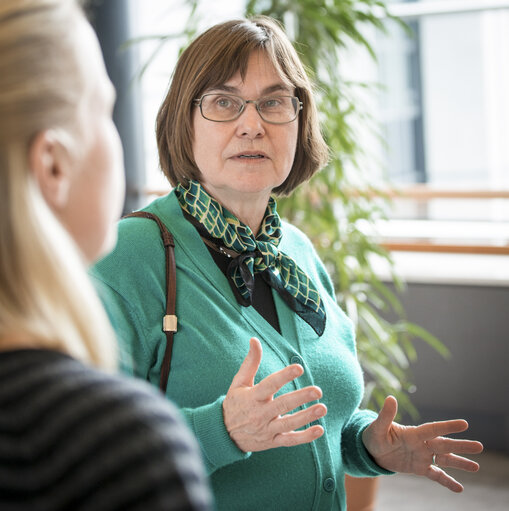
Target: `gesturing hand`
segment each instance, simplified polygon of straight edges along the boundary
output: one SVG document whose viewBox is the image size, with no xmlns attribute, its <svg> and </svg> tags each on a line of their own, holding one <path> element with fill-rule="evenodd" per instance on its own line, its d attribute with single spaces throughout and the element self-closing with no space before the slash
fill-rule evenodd
<svg viewBox="0 0 509 511">
<path fill-rule="evenodd" d="M 483 449 L 482 443 L 474 441 L 446 438 L 443 435 L 465 431 L 468 427 L 468 423 L 463 420 L 453 420 L 427 423 L 419 426 L 403 426 L 393 422 L 397 411 L 397 400 L 392 396 L 388 396 L 385 401 L 384 405 L 377 418 L 363 433 L 363 441 L 367 449 L 380 466 L 389 470 L 397 472 L 411 473 L 424 476 L 442 485 L 455 492 L 463 491 L 463 486 L 445 472 L 442 468 L 454 468 L 474 472 L 479 469 L 479 465 L 473 461 L 455 454 L 471 454 L 480 453 Z"/>
<path fill-rule="evenodd" d="M 282 446 L 292 446 L 310 442 L 321 436 L 324 431 L 322 426 L 315 425 L 301 431 L 296 430 L 325 415 L 327 411 L 325 404 L 318 403 L 292 414 L 288 413 L 308 402 L 321 398 L 322 393 L 319 387 L 312 386 L 290 392 L 274 398 L 275 394 L 285 385 L 303 374 L 303 369 L 300 365 L 294 364 L 274 373 L 255 385 L 254 380 L 262 358 L 262 348 L 258 339 L 251 338 L 249 351 L 233 381 L 223 402 L 223 415 L 226 428 L 232 439 L 243 452 L 259 451 Z"/>
</svg>

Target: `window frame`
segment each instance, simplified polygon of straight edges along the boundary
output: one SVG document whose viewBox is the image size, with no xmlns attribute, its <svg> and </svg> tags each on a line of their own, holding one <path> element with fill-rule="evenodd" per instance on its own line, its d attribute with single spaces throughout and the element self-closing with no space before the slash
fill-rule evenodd
<svg viewBox="0 0 509 511">
<path fill-rule="evenodd" d="M 493 243 L 473 242 L 458 243 L 445 239 L 439 240 L 435 239 L 431 240 L 417 234 L 413 238 L 379 236 L 380 243 L 383 247 L 392 252 L 427 252 L 455 254 L 509 255 L 509 227 L 501 239 L 493 240 Z M 509 0 L 435 0 L 424 2 L 396 2 L 387 4 L 387 12 L 407 23 L 415 22 L 427 17 L 491 11 L 498 10 L 509 10 Z M 437 199 L 464 200 L 480 199 L 485 200 L 509 200 L 509 189 L 496 188 L 492 189 L 483 189 L 437 188 L 432 185 L 424 184 L 412 184 L 373 193 L 396 201 L 404 200 L 411 201 L 415 204 L 428 204 Z M 381 18 L 386 15 L 381 13 Z"/>
</svg>

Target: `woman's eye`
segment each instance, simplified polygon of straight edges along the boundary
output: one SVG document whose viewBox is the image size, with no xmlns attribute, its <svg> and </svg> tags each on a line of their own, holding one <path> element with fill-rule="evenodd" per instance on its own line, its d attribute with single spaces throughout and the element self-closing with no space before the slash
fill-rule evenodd
<svg viewBox="0 0 509 511">
<path fill-rule="evenodd" d="M 226 108 L 230 106 L 231 105 L 231 101 L 229 99 L 225 98 L 219 98 L 216 102 L 217 106 L 224 108 Z"/>
<path fill-rule="evenodd" d="M 238 104 L 237 103 L 234 99 L 229 97 L 221 96 L 216 99 L 214 103 L 217 109 L 233 109 L 238 108 Z"/>
<path fill-rule="evenodd" d="M 267 108 L 268 109 L 273 109 L 278 107 L 281 105 L 281 101 L 279 97 L 275 97 L 273 98 L 268 98 L 264 100 L 263 101 L 260 106 L 263 109 Z"/>
</svg>

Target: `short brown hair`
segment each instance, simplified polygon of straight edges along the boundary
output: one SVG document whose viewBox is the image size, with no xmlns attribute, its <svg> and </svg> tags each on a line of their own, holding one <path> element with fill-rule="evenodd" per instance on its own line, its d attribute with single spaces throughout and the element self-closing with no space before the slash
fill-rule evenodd
<svg viewBox="0 0 509 511">
<path fill-rule="evenodd" d="M 284 32 L 275 21 L 267 17 L 256 17 L 251 19 L 232 20 L 215 25 L 196 38 L 181 55 L 176 66 L 170 88 L 158 112 L 156 129 L 160 166 L 173 187 L 180 182 L 186 185 L 189 179 L 200 180 L 201 174 L 194 160 L 192 147 L 193 137 L 192 115 L 194 106 L 193 100 L 200 97 L 206 90 L 222 85 L 238 72 L 245 78 L 248 60 L 253 51 L 260 50 L 266 54 L 283 80 L 295 88 L 296 94 L 303 103 L 303 109 L 300 115 L 297 145 L 293 166 L 287 179 L 273 191 L 279 195 L 288 195 L 300 184 L 309 178 L 328 162 L 328 150 L 321 134 L 310 81 L 294 48 Z"/>
</svg>

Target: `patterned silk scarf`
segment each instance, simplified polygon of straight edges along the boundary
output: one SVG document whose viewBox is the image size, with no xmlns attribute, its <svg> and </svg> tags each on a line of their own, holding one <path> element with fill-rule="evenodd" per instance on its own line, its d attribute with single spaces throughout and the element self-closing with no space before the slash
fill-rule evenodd
<svg viewBox="0 0 509 511">
<path fill-rule="evenodd" d="M 250 305 L 254 286 L 254 273 L 261 273 L 268 284 L 278 292 L 289 306 L 321 336 L 325 327 L 325 312 L 321 298 L 315 286 L 305 272 L 301 270 L 293 259 L 277 249 L 282 236 L 280 217 L 277 213 L 275 200 L 271 197 L 258 235 L 255 237 L 250 228 L 217 202 L 197 181 L 190 181 L 188 186 L 177 185 L 175 192 L 182 208 L 186 212 L 203 227 L 210 236 L 224 246 L 238 254 L 232 261 L 228 268 L 228 275 L 235 285 L 246 306 Z"/>
</svg>

